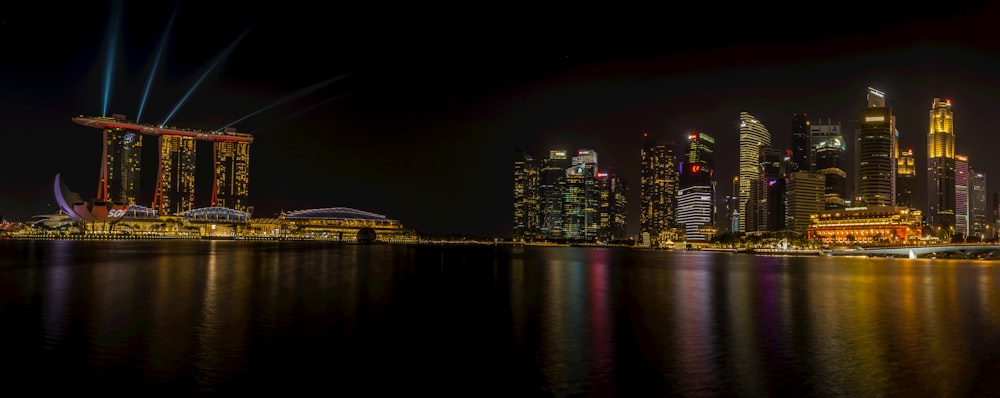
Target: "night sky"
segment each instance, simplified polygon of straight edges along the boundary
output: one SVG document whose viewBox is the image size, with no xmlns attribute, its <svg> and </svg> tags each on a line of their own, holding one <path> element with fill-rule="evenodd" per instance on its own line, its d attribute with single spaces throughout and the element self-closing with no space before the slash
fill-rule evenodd
<svg viewBox="0 0 1000 398">
<path fill-rule="evenodd" d="M 989 192 L 1000 190 L 1000 162 L 994 161 L 998 142 L 995 117 L 1000 107 L 1000 8 L 982 3 L 950 3 L 935 15 L 919 4 L 840 2 L 815 7 L 725 8 L 717 4 L 626 8 L 606 4 L 580 9 L 506 3 L 455 6 L 374 4 L 365 6 L 287 1 L 279 7 L 259 2 L 150 2 L 9 3 L 0 6 L 0 102 L 2 117 L 0 216 L 15 222 L 55 211 L 52 181 L 59 172 L 70 188 L 86 198 L 95 196 L 101 163 L 101 131 L 74 124 L 71 117 L 125 114 L 129 119 L 195 129 L 233 128 L 256 135 L 251 150 L 250 196 L 256 218 L 291 210 L 343 206 L 383 214 L 423 233 L 509 237 L 511 233 L 513 153 L 519 148 L 541 158 L 551 149 L 594 149 L 601 169 L 624 175 L 630 187 L 629 234 L 638 233 L 639 155 L 644 131 L 659 141 L 682 141 L 694 129 L 716 137 L 719 192 L 726 194 L 737 171 L 739 112 L 748 111 L 769 127 L 775 147 L 790 148 L 792 114 L 805 112 L 811 121 L 830 119 L 847 129 L 860 113 L 868 86 L 884 91 L 897 119 L 901 148 L 913 148 L 917 159 L 917 205 L 924 208 L 926 184 L 926 140 L 931 102 L 936 97 L 952 99 L 958 152 L 969 156 L 972 169 L 986 172 Z M 210 205 L 211 147 L 199 146 L 197 207 Z M 146 136 L 140 205 L 152 202 L 156 140 Z"/>
</svg>

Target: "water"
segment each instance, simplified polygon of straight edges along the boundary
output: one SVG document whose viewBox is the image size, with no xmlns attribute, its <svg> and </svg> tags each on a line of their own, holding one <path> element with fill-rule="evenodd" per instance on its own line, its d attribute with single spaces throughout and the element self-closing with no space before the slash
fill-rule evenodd
<svg viewBox="0 0 1000 398">
<path fill-rule="evenodd" d="M 5 389 L 27 395 L 64 393 L 141 396 L 224 396 L 254 394 L 365 396 L 391 395 L 472 396 L 760 396 L 1000 396 L 1000 261 L 821 257 L 772 257 L 690 251 L 665 252 L 622 248 L 345 245 L 299 242 L 173 241 L 0 241 L 0 355 Z"/>
</svg>

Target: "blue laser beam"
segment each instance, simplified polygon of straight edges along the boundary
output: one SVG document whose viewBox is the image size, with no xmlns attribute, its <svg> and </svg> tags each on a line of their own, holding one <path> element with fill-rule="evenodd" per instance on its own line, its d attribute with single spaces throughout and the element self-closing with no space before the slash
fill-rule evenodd
<svg viewBox="0 0 1000 398">
<path fill-rule="evenodd" d="M 154 77 L 169 35 L 177 13 L 177 8 L 176 6 L 169 20 L 166 28 L 160 41 L 159 47 L 150 72 L 140 104 L 140 106 L 135 120 L 137 122 L 141 121 L 141 117 L 149 95 Z"/>
<path fill-rule="evenodd" d="M 102 116 L 107 116 L 107 110 L 110 97 L 110 93 L 112 85 L 112 76 L 114 68 L 114 60 L 117 48 L 117 41 L 121 22 L 122 14 L 121 10 L 122 6 L 120 1 L 115 1 L 112 7 L 112 24 L 109 33 L 109 44 L 107 54 L 107 62 L 105 72 L 104 91 L 102 111 Z"/>
<path fill-rule="evenodd" d="M 337 96 L 329 98 L 325 100 L 302 109 L 276 122 L 273 122 L 252 131 L 251 134 L 255 133 L 259 131 L 284 122 L 307 112 L 331 101 L 339 99 L 345 96 L 347 94 L 342 94 Z"/>
<path fill-rule="evenodd" d="M 240 118 L 217 130 L 220 131 L 235 124 L 280 104 L 296 98 L 299 98 L 307 94 L 315 91 L 325 86 L 350 76 L 350 72 L 309 86 L 298 90 L 273 103 Z"/>
<path fill-rule="evenodd" d="M 160 125 L 163 126 L 167 124 L 177 111 L 187 100 L 190 96 L 208 75 L 236 46 L 247 34 L 251 29 L 247 29 L 217 57 L 214 61 L 198 79 L 170 112 Z"/>
</svg>

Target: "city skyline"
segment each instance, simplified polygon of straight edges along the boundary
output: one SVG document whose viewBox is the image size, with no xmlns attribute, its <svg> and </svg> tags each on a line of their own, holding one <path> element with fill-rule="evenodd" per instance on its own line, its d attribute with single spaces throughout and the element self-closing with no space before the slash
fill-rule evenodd
<svg viewBox="0 0 1000 398">
<path fill-rule="evenodd" d="M 792 149 L 792 116 L 803 113 L 811 121 L 831 119 L 847 129 L 864 106 L 863 90 L 870 86 L 886 93 L 900 130 L 900 149 L 913 148 L 916 162 L 915 208 L 926 209 L 928 112 L 933 98 L 950 99 L 954 103 L 956 147 L 974 170 L 986 173 L 989 192 L 997 191 L 989 176 L 1000 176 L 1000 165 L 989 164 L 988 141 L 1000 85 L 992 71 L 1000 69 L 1000 47 L 992 41 L 995 5 L 960 6 L 943 15 L 904 12 L 879 25 L 851 16 L 855 10 L 836 9 L 825 15 L 832 29 L 816 27 L 786 37 L 779 18 L 753 14 L 707 14 L 712 19 L 670 26 L 639 19 L 627 30 L 612 17 L 532 19 L 515 32 L 503 25 L 390 16 L 379 19 L 369 10 L 349 8 L 336 16 L 292 4 L 282 10 L 248 7 L 221 12 L 193 10 L 183 3 L 124 4 L 117 37 L 112 2 L 43 9 L 28 4 L 4 14 L 3 41 L 17 59 L 3 64 L 5 136 L 3 167 L 7 172 L 0 200 L 0 216 L 22 222 L 53 207 L 51 179 L 60 172 L 73 189 L 90 198 L 100 172 L 100 134 L 71 122 L 72 117 L 115 113 L 192 128 L 214 129 L 234 123 L 238 130 L 254 134 L 248 199 L 258 217 L 283 211 L 340 206 L 385 214 L 423 232 L 510 236 L 510 153 L 519 147 L 537 156 L 551 149 L 591 148 L 630 185 L 628 235 L 638 233 L 638 196 L 641 134 L 680 144 L 693 130 L 715 137 L 717 195 L 729 194 L 729 178 L 737 174 L 738 113 L 751 113 L 770 131 L 775 148 Z M 703 38 L 705 31 L 757 16 L 761 26 L 740 34 Z M 48 37 L 25 15 L 47 15 L 48 24 L 73 32 L 72 39 Z M 107 104 L 103 95 L 109 62 L 114 65 Z M 475 44 L 453 39 L 457 30 Z M 201 197 L 195 207 L 208 206 L 209 197 Z M 148 102 L 142 99 L 150 82 Z"/>
</svg>

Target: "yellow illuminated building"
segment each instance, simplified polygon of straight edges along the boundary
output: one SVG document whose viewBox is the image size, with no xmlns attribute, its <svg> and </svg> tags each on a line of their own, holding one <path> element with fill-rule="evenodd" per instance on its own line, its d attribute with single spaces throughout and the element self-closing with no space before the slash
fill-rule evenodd
<svg viewBox="0 0 1000 398">
<path fill-rule="evenodd" d="M 950 100 L 943 100 L 934 97 L 929 115 L 928 156 L 927 220 L 930 227 L 951 229 L 955 227 L 956 221 L 956 167 L 954 117 Z"/>
<path fill-rule="evenodd" d="M 212 198 L 211 202 L 212 206 L 223 207 L 249 212 L 249 170 L 250 142 L 218 139 L 213 143 L 214 151 L 214 176 Z"/>
<path fill-rule="evenodd" d="M 160 136 L 160 163 L 153 206 L 162 215 L 172 215 L 192 209 L 194 204 L 195 182 L 196 139 L 188 136 L 164 134 Z"/>
<path fill-rule="evenodd" d="M 808 238 L 813 241 L 829 244 L 859 244 L 863 245 L 900 244 L 914 243 L 922 237 L 922 216 L 920 210 L 913 210 L 905 206 L 878 206 L 876 207 L 856 207 L 843 209 L 827 210 L 811 216 L 811 224 L 808 229 Z"/>
</svg>

